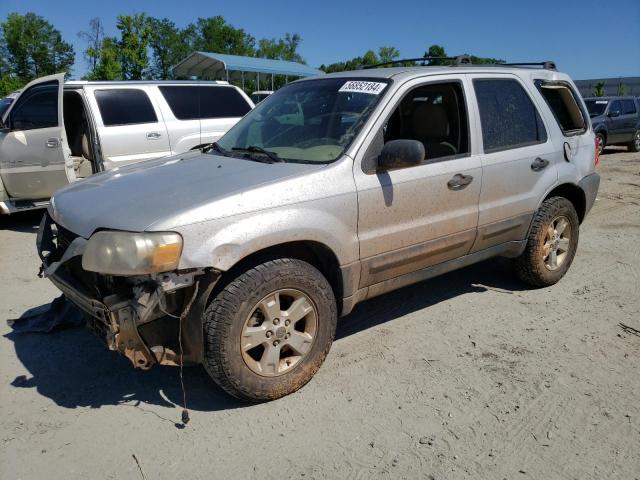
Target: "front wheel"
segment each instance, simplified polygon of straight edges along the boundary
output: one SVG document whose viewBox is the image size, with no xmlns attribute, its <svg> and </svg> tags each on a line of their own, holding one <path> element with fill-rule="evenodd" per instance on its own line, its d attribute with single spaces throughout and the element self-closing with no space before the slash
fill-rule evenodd
<svg viewBox="0 0 640 480">
<path fill-rule="evenodd" d="M 276 399 L 298 390 L 310 380 L 323 363 L 334 338 L 337 320 L 337 307 L 333 292 L 326 278 L 312 265 L 298 259 L 278 259 L 263 263 L 242 273 L 219 292 L 204 313 L 205 352 L 204 367 L 217 384 L 233 396 L 250 401 L 263 401 Z"/>
<path fill-rule="evenodd" d="M 516 271 L 520 279 L 533 286 L 543 287 L 555 284 L 565 275 L 573 260 L 577 249 L 579 232 L 579 219 L 573 204 L 564 197 L 551 197 L 544 201 L 534 217 L 527 241 L 526 249 L 521 256 L 516 259 Z"/>
<path fill-rule="evenodd" d="M 633 140 L 629 143 L 628 147 L 630 151 L 636 152 L 640 152 L 640 130 L 637 130 L 634 135 Z"/>
</svg>

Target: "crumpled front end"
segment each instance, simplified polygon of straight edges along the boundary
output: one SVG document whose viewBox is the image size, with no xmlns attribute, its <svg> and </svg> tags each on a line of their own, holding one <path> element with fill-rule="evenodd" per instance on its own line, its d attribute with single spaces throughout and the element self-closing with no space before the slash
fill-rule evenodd
<svg viewBox="0 0 640 480">
<path fill-rule="evenodd" d="M 47 212 L 41 223 L 37 238 L 37 249 L 42 260 L 41 275 L 50 279 L 65 295 L 72 302 L 85 312 L 88 323 L 106 342 L 109 348 L 126 356 L 136 368 L 148 369 L 155 363 L 166 365 L 184 365 L 201 363 L 203 356 L 203 341 L 202 316 L 210 293 L 219 277 L 219 272 L 206 269 L 193 269 L 149 275 L 125 276 L 106 275 L 87 271 L 82 268 L 82 255 L 88 241 L 56 224 Z"/>
</svg>

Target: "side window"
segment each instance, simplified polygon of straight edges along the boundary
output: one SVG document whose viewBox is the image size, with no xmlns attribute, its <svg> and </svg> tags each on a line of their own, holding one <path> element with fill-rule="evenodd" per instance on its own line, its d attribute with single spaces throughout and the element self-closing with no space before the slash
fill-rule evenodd
<svg viewBox="0 0 640 480">
<path fill-rule="evenodd" d="M 535 84 L 551 110 L 560 128 L 565 135 L 574 135 L 586 132 L 587 123 L 573 91 L 568 84 L 557 82 L 547 82 L 540 80 L 536 80 Z"/>
<path fill-rule="evenodd" d="M 160 90 L 176 118 L 180 120 L 189 120 L 203 118 L 227 118 L 244 116 L 250 110 L 250 106 L 238 91 L 233 87 L 195 86 L 160 86 Z"/>
<path fill-rule="evenodd" d="M 617 100 L 611 102 L 608 112 L 609 114 L 613 112 L 618 112 L 616 113 L 621 114 L 622 109 L 621 104 L 621 102 Z"/>
<path fill-rule="evenodd" d="M 156 123 L 158 120 L 148 95 L 143 90 L 135 89 L 107 89 L 95 91 L 95 97 L 105 126 L 113 126 L 148 123 Z"/>
<path fill-rule="evenodd" d="M 635 114 L 636 112 L 636 108 L 635 103 L 632 99 L 626 99 L 621 101 L 622 105 L 622 114 Z"/>
<path fill-rule="evenodd" d="M 32 87 L 21 95 L 18 100 L 10 115 L 9 123 L 12 128 L 16 130 L 27 130 L 54 127 L 58 126 L 58 90 L 59 86 L 57 81 L 54 81 L 36 85 Z"/>
<path fill-rule="evenodd" d="M 413 89 L 402 99 L 390 117 L 383 131 L 385 143 L 397 139 L 411 139 L 421 141 L 425 148 L 426 162 L 439 159 L 461 155 L 469 154 L 469 132 L 467 112 L 462 87 L 459 82 L 449 82 L 424 85 Z"/>
<path fill-rule="evenodd" d="M 533 103 L 524 89 L 516 80 L 506 79 L 474 79 L 473 82 L 479 108 L 481 121 L 484 151 L 488 153 L 542 143 L 547 140 L 547 134 L 540 117 Z"/>
</svg>

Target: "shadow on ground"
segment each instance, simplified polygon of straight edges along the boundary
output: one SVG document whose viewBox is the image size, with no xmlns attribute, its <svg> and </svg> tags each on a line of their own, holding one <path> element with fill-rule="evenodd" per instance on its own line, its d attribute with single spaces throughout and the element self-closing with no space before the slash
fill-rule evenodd
<svg viewBox="0 0 640 480">
<path fill-rule="evenodd" d="M 45 212 L 44 208 L 25 212 L 18 213 L 6 216 L 4 215 L 0 215 L 0 229 L 28 233 L 32 233 L 36 234 L 41 220 Z"/>
<path fill-rule="evenodd" d="M 66 408 L 87 407 L 98 408 L 102 406 L 137 403 L 171 407 L 182 404 L 182 392 L 179 379 L 179 368 L 157 366 L 146 372 L 133 369 L 129 361 L 114 352 L 108 351 L 100 340 L 85 328 L 74 328 L 47 334 L 21 334 L 11 333 L 4 336 L 13 342 L 17 356 L 29 372 L 28 376 L 18 376 L 10 383 L 16 388 L 33 388 L 59 405 Z M 359 305 L 354 312 L 340 321 L 336 341 L 345 341 L 351 335 L 466 293 L 480 293 L 490 289 L 500 289 L 508 293 L 524 288 L 513 275 L 510 263 L 504 259 L 493 259 L 474 266 L 390 293 Z M 184 377 L 188 407 L 193 410 L 206 411 L 240 408 L 248 405 L 231 397 L 213 383 L 202 367 L 184 368 Z"/>
</svg>

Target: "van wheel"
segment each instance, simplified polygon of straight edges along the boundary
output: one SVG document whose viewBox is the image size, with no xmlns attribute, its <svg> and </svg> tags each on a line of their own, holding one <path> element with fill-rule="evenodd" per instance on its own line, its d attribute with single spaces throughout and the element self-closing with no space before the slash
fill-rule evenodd
<svg viewBox="0 0 640 480">
<path fill-rule="evenodd" d="M 628 145 L 629 151 L 638 152 L 640 151 L 640 130 L 637 130 L 634 135 L 633 139 Z"/>
<path fill-rule="evenodd" d="M 334 338 L 337 320 L 337 308 L 334 294 L 327 280 L 315 267 L 301 260 L 287 258 L 269 261 L 248 270 L 238 276 L 221 290 L 204 313 L 205 368 L 214 381 L 230 394 L 238 398 L 256 402 L 276 399 L 296 391 L 307 383 L 319 369 L 327 354 Z"/>
<path fill-rule="evenodd" d="M 606 139 L 603 133 L 599 132 L 595 135 L 598 140 L 598 153 L 600 156 L 603 152 L 605 148 L 606 144 Z"/>
<path fill-rule="evenodd" d="M 573 260 L 577 249 L 579 233 L 579 220 L 575 209 L 572 203 L 564 197 L 553 197 L 544 201 L 533 219 L 525 250 L 521 256 L 516 259 L 516 271 L 521 280 L 535 287 L 543 287 L 555 284 L 565 275 Z"/>
</svg>

